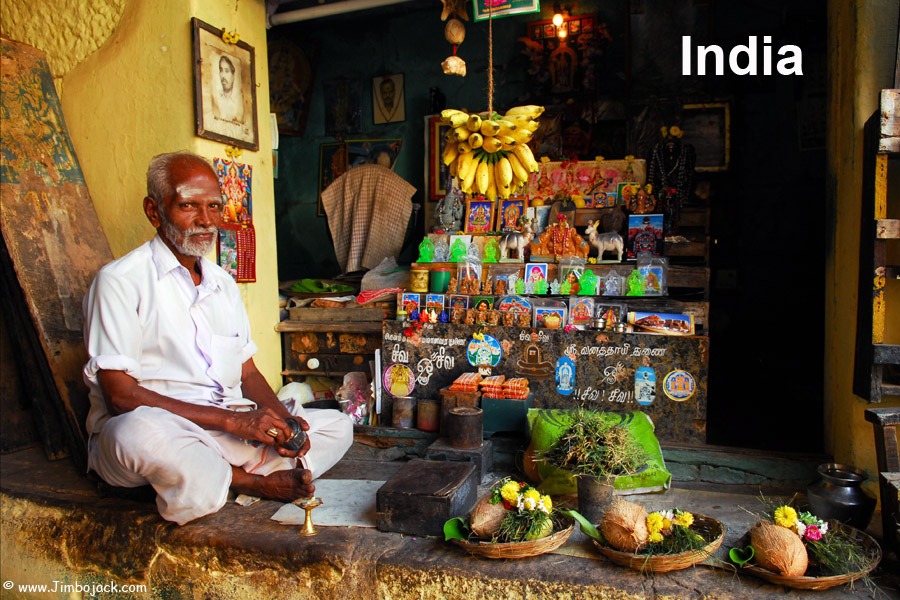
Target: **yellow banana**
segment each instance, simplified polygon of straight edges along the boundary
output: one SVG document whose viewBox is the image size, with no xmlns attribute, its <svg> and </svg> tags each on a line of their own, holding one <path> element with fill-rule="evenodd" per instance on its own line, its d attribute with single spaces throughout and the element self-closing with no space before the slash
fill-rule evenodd
<svg viewBox="0 0 900 600">
<path fill-rule="evenodd" d="M 451 115 L 458 114 L 466 114 L 465 112 L 457 109 L 445 109 L 440 112 L 442 119 L 449 119 Z"/>
<path fill-rule="evenodd" d="M 496 135 L 499 131 L 500 127 L 495 121 L 489 120 L 483 120 L 480 130 L 482 134 L 485 138 Z"/>
<path fill-rule="evenodd" d="M 449 166 L 449 173 L 451 177 L 458 177 L 458 161 L 453 161 Z"/>
<path fill-rule="evenodd" d="M 459 156 L 458 160 L 459 164 L 458 171 L 458 175 L 461 179 L 465 179 L 467 177 L 470 170 L 474 170 L 476 166 L 476 160 L 472 151 Z"/>
<path fill-rule="evenodd" d="M 499 136 L 495 136 L 504 146 L 508 145 L 510 146 L 514 146 L 518 143 L 515 139 L 509 136 L 501 135 L 497 135 Z"/>
<path fill-rule="evenodd" d="M 466 142 L 461 142 L 457 144 L 458 154 L 466 154 L 472 152 L 472 146 Z"/>
<path fill-rule="evenodd" d="M 494 181 L 492 177 L 489 184 L 489 185 L 485 193 L 486 198 L 492 202 L 496 201 L 498 193 L 497 188 Z"/>
<path fill-rule="evenodd" d="M 470 134 L 470 135 L 467 141 L 474 150 L 481 147 L 483 143 L 484 138 L 480 133 L 474 132 Z"/>
<path fill-rule="evenodd" d="M 495 137 L 491 136 L 492 137 L 485 136 L 483 140 L 482 147 L 487 153 L 492 153 L 496 152 L 501 149 L 502 143 L 500 140 Z"/>
<path fill-rule="evenodd" d="M 519 128 L 510 136 L 519 143 L 526 143 L 530 142 L 534 134 L 529 130 L 525 128 Z"/>
<path fill-rule="evenodd" d="M 530 172 L 536 172 L 539 170 L 539 166 L 534 158 L 530 147 L 526 144 L 518 144 L 513 151 L 524 167 Z"/>
<path fill-rule="evenodd" d="M 506 157 L 510 165 L 513 174 L 518 180 L 527 181 L 528 175 L 528 171 L 522 164 L 514 152 L 510 152 Z"/>
<path fill-rule="evenodd" d="M 524 106 L 513 107 L 506 112 L 506 116 L 515 115 L 525 115 L 533 117 L 531 118 L 536 118 L 544 112 L 544 107 L 535 105 L 528 105 Z"/>
<path fill-rule="evenodd" d="M 513 174 L 510 162 L 506 156 L 502 156 L 495 164 L 495 179 L 499 187 L 505 187 L 507 188 L 511 185 Z"/>
<path fill-rule="evenodd" d="M 454 134 L 455 140 L 461 142 L 467 140 L 470 134 L 470 132 L 465 125 L 460 125 L 462 126 L 457 127 L 452 130 Z"/>
<path fill-rule="evenodd" d="M 444 118 L 443 121 L 449 124 L 453 128 L 461 126 L 466 124 L 468 120 L 468 116 L 466 113 L 459 111 L 461 112 L 454 113 L 449 116 Z"/>
<path fill-rule="evenodd" d="M 474 184 L 477 172 L 477 164 L 473 161 L 470 166 L 472 168 L 468 168 L 462 180 L 460 187 L 463 192 L 470 194 L 473 192 L 473 184 Z"/>
<path fill-rule="evenodd" d="M 470 132 L 476 132 L 480 131 L 481 126 L 482 122 L 482 118 L 477 114 L 469 115 L 466 125 Z"/>
<path fill-rule="evenodd" d="M 489 184 L 492 179 L 491 174 L 491 170 L 487 162 L 482 161 L 478 163 L 475 178 L 475 187 L 478 193 L 482 194 L 486 193 Z"/>
<path fill-rule="evenodd" d="M 518 128 L 514 122 L 506 120 L 497 120 L 499 127 L 498 135 L 507 136 L 512 136 L 513 132 Z"/>
<path fill-rule="evenodd" d="M 459 153 L 457 144 L 448 142 L 445 146 L 442 156 L 443 161 L 445 165 L 450 165 L 455 160 Z"/>
</svg>

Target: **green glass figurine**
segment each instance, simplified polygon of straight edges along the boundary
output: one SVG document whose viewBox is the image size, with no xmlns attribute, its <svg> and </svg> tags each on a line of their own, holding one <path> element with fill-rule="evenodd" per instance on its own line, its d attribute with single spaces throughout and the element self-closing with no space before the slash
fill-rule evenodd
<svg viewBox="0 0 900 600">
<path fill-rule="evenodd" d="M 564 280 L 560 288 L 560 294 L 563 295 L 569 295 L 571 292 L 571 284 L 568 280 Z"/>
<path fill-rule="evenodd" d="M 467 255 L 467 251 L 465 243 L 461 239 L 457 238 L 452 245 L 451 250 L 450 262 L 466 262 Z"/>
<path fill-rule="evenodd" d="M 419 254 L 418 258 L 416 262 L 423 263 L 429 263 L 434 261 L 434 246 L 430 239 L 426 236 L 418 246 Z"/>
<path fill-rule="evenodd" d="M 490 237 L 485 245 L 484 252 L 483 263 L 497 263 L 499 258 L 500 252 L 499 244 L 496 237 Z"/>
<path fill-rule="evenodd" d="M 626 296 L 644 296 L 644 289 L 645 285 L 644 278 L 638 269 L 634 269 L 626 279 L 627 291 Z"/>
<path fill-rule="evenodd" d="M 544 279 L 538 279 L 534 284 L 534 293 L 539 295 L 543 295 L 547 293 L 548 285 L 547 281 Z"/>
<path fill-rule="evenodd" d="M 589 296 L 595 295 L 596 292 L 597 280 L 596 276 L 593 271 L 589 269 L 585 269 L 584 273 L 580 276 L 578 283 L 579 286 L 578 295 Z"/>
<path fill-rule="evenodd" d="M 525 283 L 523 279 L 517 279 L 515 283 L 515 290 L 516 294 L 524 294 L 525 292 Z"/>
</svg>

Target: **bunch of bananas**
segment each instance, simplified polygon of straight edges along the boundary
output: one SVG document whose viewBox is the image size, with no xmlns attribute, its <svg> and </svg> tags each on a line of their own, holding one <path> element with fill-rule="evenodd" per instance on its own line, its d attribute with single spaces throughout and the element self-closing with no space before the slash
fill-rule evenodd
<svg viewBox="0 0 900 600">
<path fill-rule="evenodd" d="M 493 202 L 498 196 L 505 199 L 527 182 L 529 173 L 538 172 L 539 166 L 527 144 L 539 126 L 538 117 L 545 111 L 541 106 L 530 105 L 511 108 L 502 116 L 495 113 L 487 117 L 447 108 L 441 114 L 444 123 L 452 127 L 446 134 L 446 144 L 443 154 L 443 162 L 450 167 L 450 174 L 459 180 L 461 190 L 468 194 L 482 194 Z"/>
</svg>

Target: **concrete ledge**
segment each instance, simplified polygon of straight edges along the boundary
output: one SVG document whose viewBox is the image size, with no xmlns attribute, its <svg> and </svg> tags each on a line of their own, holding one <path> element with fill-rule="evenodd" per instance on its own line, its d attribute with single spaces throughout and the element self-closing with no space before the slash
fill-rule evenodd
<svg viewBox="0 0 900 600">
<path fill-rule="evenodd" d="M 497 561 L 472 557 L 441 540 L 380 532 L 369 528 L 321 527 L 318 536 L 306 538 L 297 535 L 298 526 L 282 526 L 269 519 L 280 504 L 266 500 L 244 508 L 230 503 L 218 513 L 180 527 L 160 519 L 153 504 L 99 497 L 93 487 L 66 462 L 50 463 L 35 451 L 0 457 L 3 478 L 0 482 L 0 579 L 18 584 L 107 584 L 145 586 L 143 591 L 97 596 L 103 598 L 177 599 L 182 598 L 277 598 L 285 600 L 417 599 L 470 600 L 485 598 L 533 599 L 742 598 L 783 598 L 787 589 L 723 570 L 699 567 L 652 577 L 612 565 L 593 552 L 587 543 L 574 544 L 586 557 L 552 554 L 520 560 Z M 683 502 L 694 495 L 698 511 L 715 514 L 735 513 L 739 497 L 681 490 L 676 498 L 662 494 L 651 499 L 655 502 Z M 859 586 L 815 593 L 815 598 L 824 600 L 865 597 Z M 2 598 L 70 598 L 69 594 L 28 594 L 3 591 Z M 897 579 L 881 579 L 888 596 L 897 593 Z"/>
</svg>

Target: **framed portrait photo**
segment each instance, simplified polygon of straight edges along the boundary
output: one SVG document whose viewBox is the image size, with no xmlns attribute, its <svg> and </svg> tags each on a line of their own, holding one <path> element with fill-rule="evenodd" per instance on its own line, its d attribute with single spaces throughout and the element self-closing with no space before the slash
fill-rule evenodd
<svg viewBox="0 0 900 600">
<path fill-rule="evenodd" d="M 373 115 L 373 124 L 379 124 L 401 122 L 405 120 L 405 105 L 404 82 L 402 74 L 388 74 L 383 76 L 373 78 L 372 93 Z"/>
<path fill-rule="evenodd" d="M 245 42 L 227 43 L 222 39 L 222 31 L 196 18 L 192 18 L 193 46 L 193 58 L 196 136 L 255 151 L 259 150 L 254 49 Z"/>
<path fill-rule="evenodd" d="M 449 124 L 443 123 L 440 115 L 430 115 L 425 117 L 425 132 L 426 138 L 425 143 L 426 151 L 425 162 L 426 180 L 429 192 L 428 199 L 433 202 L 437 202 L 447 194 L 447 187 L 450 179 L 449 166 L 445 165 L 442 159 L 442 154 L 447 142 L 445 135 L 450 128 Z"/>
</svg>

